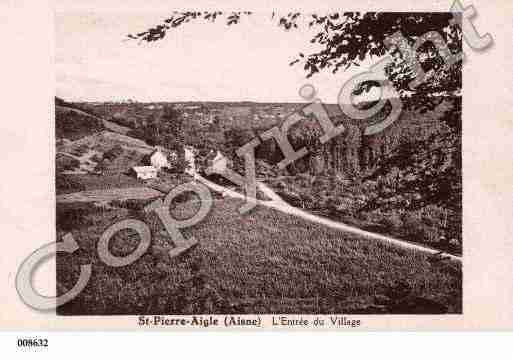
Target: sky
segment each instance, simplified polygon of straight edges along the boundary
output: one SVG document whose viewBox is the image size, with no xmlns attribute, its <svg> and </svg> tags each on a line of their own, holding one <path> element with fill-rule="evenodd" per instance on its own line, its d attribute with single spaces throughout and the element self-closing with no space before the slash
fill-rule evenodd
<svg viewBox="0 0 513 359">
<path fill-rule="evenodd" d="M 171 31 L 163 40 L 151 43 L 140 43 L 136 40 L 127 40 L 127 34 L 140 32 L 161 22 L 168 14 L 164 12 L 105 12 L 61 11 L 55 14 L 56 51 L 55 55 L 56 77 L 56 95 L 68 101 L 114 101 L 131 100 L 147 102 L 157 101 L 235 101 L 280 102 L 304 102 L 297 92 L 303 85 L 312 83 L 323 103 L 336 103 L 340 88 L 346 80 L 369 67 L 377 59 L 367 61 L 362 66 L 333 74 L 329 71 L 315 75 L 308 80 L 301 64 L 288 66 L 299 52 L 307 54 L 315 49 L 309 41 L 314 33 L 306 25 L 288 32 L 278 27 L 271 19 L 270 13 L 257 13 L 242 20 L 240 24 L 228 27 L 222 20 L 214 24 L 202 21 L 187 24 Z"/>
</svg>

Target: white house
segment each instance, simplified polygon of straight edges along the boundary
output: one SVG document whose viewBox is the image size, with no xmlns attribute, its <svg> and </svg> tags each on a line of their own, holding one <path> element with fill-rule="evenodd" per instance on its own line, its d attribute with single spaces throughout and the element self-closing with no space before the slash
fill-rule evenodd
<svg viewBox="0 0 513 359">
<path fill-rule="evenodd" d="M 185 170 L 186 173 L 192 176 L 196 179 L 197 175 L 195 163 L 195 159 L 194 148 L 190 146 L 185 146 L 184 148 L 184 152 L 185 160 L 187 163 L 187 167 Z"/>
<path fill-rule="evenodd" d="M 228 159 L 219 151 L 217 151 L 216 155 L 212 161 L 211 167 L 213 168 L 216 173 L 220 173 L 224 172 L 227 167 L 228 161 Z"/>
<path fill-rule="evenodd" d="M 134 166 L 136 167 L 132 167 L 132 169 L 135 173 L 137 178 L 140 179 L 147 179 L 156 178 L 157 176 L 158 171 L 155 167 L 151 166 Z"/>
<path fill-rule="evenodd" d="M 163 168 L 169 168 L 171 167 L 168 160 L 166 155 L 158 148 L 151 154 L 150 159 L 150 165 L 159 170 Z"/>
</svg>

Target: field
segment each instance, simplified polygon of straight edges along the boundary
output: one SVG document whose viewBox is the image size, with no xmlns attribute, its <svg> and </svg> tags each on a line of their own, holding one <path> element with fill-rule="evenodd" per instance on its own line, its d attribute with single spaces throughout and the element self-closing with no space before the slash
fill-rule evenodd
<svg viewBox="0 0 513 359">
<path fill-rule="evenodd" d="M 461 313 L 461 266 L 419 253 L 400 249 L 333 230 L 263 207 L 258 207 L 250 213 L 242 216 L 236 212 L 242 202 L 229 199 L 217 199 L 209 216 L 196 226 L 182 230 L 186 238 L 196 237 L 200 242 L 198 246 L 178 258 L 169 259 L 165 250 L 171 248 L 168 237 L 157 217 L 140 211 L 142 204 L 107 208 L 89 207 L 61 208 L 60 218 L 66 218 L 62 226 L 58 224 L 58 234 L 63 235 L 69 228 L 82 249 L 72 256 L 58 254 L 57 263 L 58 290 L 62 291 L 71 288 L 78 278 L 79 264 L 93 263 L 93 275 L 87 287 L 75 300 L 57 310 L 62 314 L 151 314 L 248 313 Z M 151 228 L 153 239 L 149 252 L 128 267 L 114 268 L 108 267 L 100 261 L 96 252 L 96 243 L 103 230 L 118 220 L 133 217 L 143 219 Z M 127 255 L 135 249 L 138 243 L 136 236 L 128 231 L 121 231 L 111 241 L 111 253 L 118 256 Z M 171 213 L 178 218 L 189 217 L 195 210 L 194 200 L 177 204 Z"/>
</svg>

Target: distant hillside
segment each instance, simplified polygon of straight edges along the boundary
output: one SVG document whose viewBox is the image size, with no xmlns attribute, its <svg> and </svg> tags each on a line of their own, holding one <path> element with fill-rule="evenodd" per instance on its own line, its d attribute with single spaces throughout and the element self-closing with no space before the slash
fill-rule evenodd
<svg viewBox="0 0 513 359">
<path fill-rule="evenodd" d="M 85 105 L 80 104 L 70 103 L 60 98 L 55 97 L 56 117 L 56 139 L 65 138 L 73 140 L 99 132 L 105 129 L 120 134 L 125 135 L 132 129 L 107 120 L 100 114 L 98 114 Z"/>
<path fill-rule="evenodd" d="M 76 140 L 86 136 L 101 132 L 106 129 L 101 119 L 74 108 L 58 105 L 56 100 L 55 113 L 55 129 L 56 139 L 61 139 Z"/>
</svg>

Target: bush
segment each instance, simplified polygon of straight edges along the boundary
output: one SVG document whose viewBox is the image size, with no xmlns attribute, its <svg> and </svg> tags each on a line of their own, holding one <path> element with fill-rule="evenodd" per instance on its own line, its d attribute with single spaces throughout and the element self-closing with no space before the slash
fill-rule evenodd
<svg viewBox="0 0 513 359">
<path fill-rule="evenodd" d="M 420 218 L 415 215 L 408 214 L 403 217 L 403 231 L 406 236 L 414 239 L 419 242 L 438 243 L 440 236 L 440 231 L 434 226 L 428 225 L 423 222 Z"/>
<path fill-rule="evenodd" d="M 101 155 L 95 154 L 91 157 L 91 161 L 98 163 L 100 163 L 103 159 L 103 157 Z"/>
<path fill-rule="evenodd" d="M 404 225 L 399 214 L 395 213 L 390 214 L 384 217 L 380 220 L 380 224 L 384 226 L 386 230 L 388 230 L 394 232 L 400 231 Z"/>
<path fill-rule="evenodd" d="M 403 230 L 404 234 L 408 237 L 411 237 L 418 241 L 422 241 L 423 234 L 422 230 L 423 222 L 417 216 L 410 214 L 408 214 L 404 216 L 403 221 Z"/>
<path fill-rule="evenodd" d="M 85 186 L 81 183 L 72 177 L 63 174 L 57 173 L 55 178 L 56 192 L 57 195 L 65 193 L 77 192 L 85 190 Z"/>
<path fill-rule="evenodd" d="M 172 173 L 184 173 L 187 168 L 189 167 L 189 163 L 185 160 L 185 158 L 183 154 L 179 152 L 179 154 L 176 159 L 172 160 L 169 161 L 170 165 L 170 168 L 163 169 L 167 172 Z"/>
<path fill-rule="evenodd" d="M 104 153 L 103 158 L 108 160 L 111 161 L 122 154 L 123 152 L 123 148 L 119 144 L 113 147 L 109 150 Z"/>
<path fill-rule="evenodd" d="M 80 165 L 80 161 L 72 157 L 63 155 L 62 156 L 58 156 L 56 159 L 56 172 L 59 172 L 72 170 L 78 168 Z"/>
</svg>

